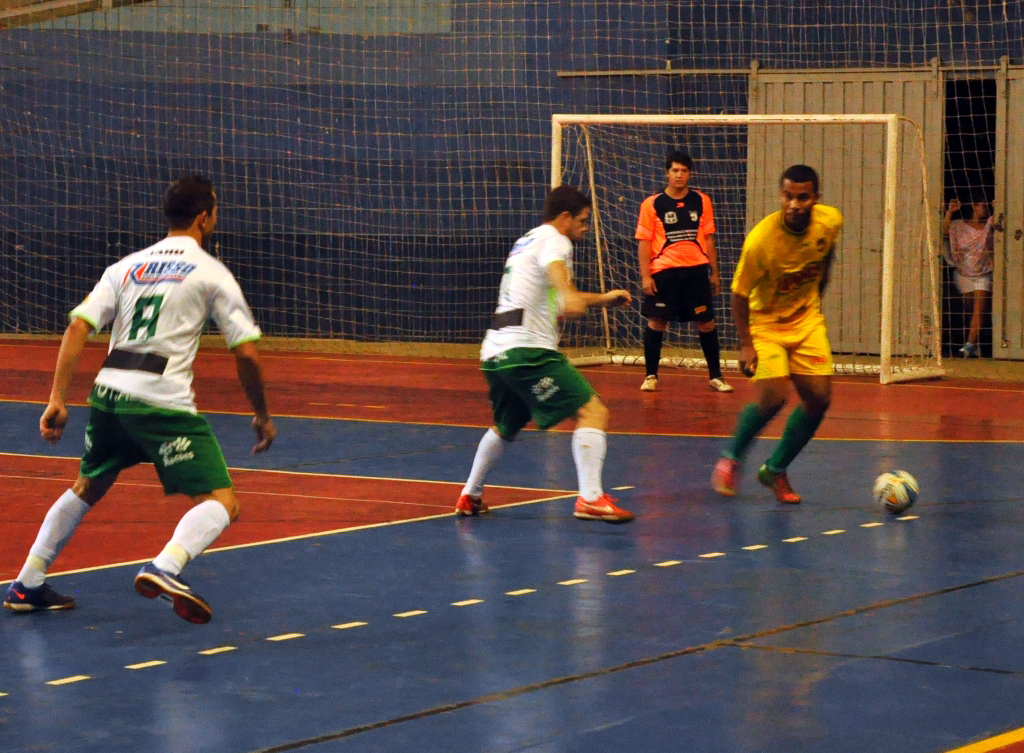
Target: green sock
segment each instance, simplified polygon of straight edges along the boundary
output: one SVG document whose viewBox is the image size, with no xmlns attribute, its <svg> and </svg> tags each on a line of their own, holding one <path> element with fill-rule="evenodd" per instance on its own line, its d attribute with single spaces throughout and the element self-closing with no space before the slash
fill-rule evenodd
<svg viewBox="0 0 1024 753">
<path fill-rule="evenodd" d="M 726 447 L 723 456 L 737 461 L 742 460 L 756 436 L 774 416 L 772 415 L 766 417 L 761 414 L 756 403 L 750 403 L 744 407 L 739 415 L 733 435 Z"/>
<path fill-rule="evenodd" d="M 775 472 L 784 471 L 811 439 L 824 418 L 824 414 L 815 417 L 807 416 L 802 405 L 796 408 L 788 419 L 782 436 L 776 448 L 766 464 L 771 471 Z"/>
</svg>

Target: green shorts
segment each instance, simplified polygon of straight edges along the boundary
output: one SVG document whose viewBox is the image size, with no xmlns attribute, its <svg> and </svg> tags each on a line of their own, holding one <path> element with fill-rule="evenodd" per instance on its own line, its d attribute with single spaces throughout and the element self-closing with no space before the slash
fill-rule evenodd
<svg viewBox="0 0 1024 753">
<path fill-rule="evenodd" d="M 153 462 L 166 494 L 182 494 L 193 496 L 233 486 L 223 454 L 208 422 L 204 417 L 187 412 L 157 408 L 104 386 L 96 385 L 89 397 L 90 417 L 85 432 L 85 449 L 80 468 L 81 475 L 92 478 L 125 469 L 141 462 Z"/>
<path fill-rule="evenodd" d="M 578 370 L 558 351 L 539 348 L 513 348 L 481 363 L 481 368 L 489 386 L 489 397 L 496 427 L 503 438 L 513 438 L 532 418 L 539 429 L 547 429 L 572 416 L 597 393 Z"/>
</svg>

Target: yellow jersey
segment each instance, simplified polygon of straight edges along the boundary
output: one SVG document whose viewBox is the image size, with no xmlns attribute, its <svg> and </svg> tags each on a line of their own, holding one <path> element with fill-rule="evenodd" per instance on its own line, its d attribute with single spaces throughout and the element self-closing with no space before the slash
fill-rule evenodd
<svg viewBox="0 0 1024 753">
<path fill-rule="evenodd" d="M 748 297 L 752 323 L 790 322 L 811 311 L 820 311 L 820 285 L 826 269 L 826 258 L 833 248 L 843 224 L 843 217 L 838 208 L 817 204 L 813 207 L 808 227 L 801 233 L 794 233 L 785 226 L 781 210 L 762 219 L 747 235 L 732 282 L 732 292 Z"/>
</svg>

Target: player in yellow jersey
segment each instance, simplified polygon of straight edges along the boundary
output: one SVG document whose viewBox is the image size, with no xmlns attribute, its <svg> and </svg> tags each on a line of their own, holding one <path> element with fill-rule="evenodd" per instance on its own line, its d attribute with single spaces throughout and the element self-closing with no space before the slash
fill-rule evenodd
<svg viewBox="0 0 1024 753">
<path fill-rule="evenodd" d="M 844 220 L 838 209 L 819 204 L 819 179 L 816 171 L 805 165 L 793 165 L 780 178 L 781 209 L 760 221 L 746 238 L 732 284 L 732 307 L 741 347 L 740 366 L 756 382 L 757 402 L 746 405 L 740 414 L 733 435 L 712 472 L 713 489 L 725 496 L 736 495 L 738 467 L 756 436 L 783 408 L 791 382 L 802 402 L 790 416 L 775 451 L 757 473 L 758 481 L 773 490 L 780 503 L 797 504 L 802 499 L 791 487 L 785 470 L 816 432 L 830 404 L 833 363 L 820 298 L 827 284 L 836 241 Z"/>
</svg>

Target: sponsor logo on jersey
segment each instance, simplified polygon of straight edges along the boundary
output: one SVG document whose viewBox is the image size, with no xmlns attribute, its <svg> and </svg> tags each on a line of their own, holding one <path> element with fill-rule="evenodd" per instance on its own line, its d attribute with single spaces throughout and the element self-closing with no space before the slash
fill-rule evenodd
<svg viewBox="0 0 1024 753">
<path fill-rule="evenodd" d="M 175 260 L 161 260 L 136 263 L 132 265 L 125 275 L 124 279 L 125 283 L 130 280 L 136 284 L 143 285 L 151 285 L 166 282 L 182 282 L 196 268 L 196 264 Z"/>
<path fill-rule="evenodd" d="M 820 281 L 822 275 L 824 270 L 824 264 L 817 262 L 811 262 L 802 269 L 781 276 L 776 283 L 776 289 L 778 293 L 784 294 L 789 293 L 810 283 Z"/>
</svg>

